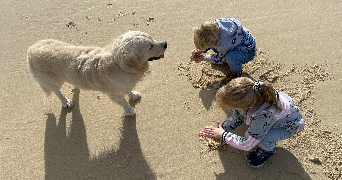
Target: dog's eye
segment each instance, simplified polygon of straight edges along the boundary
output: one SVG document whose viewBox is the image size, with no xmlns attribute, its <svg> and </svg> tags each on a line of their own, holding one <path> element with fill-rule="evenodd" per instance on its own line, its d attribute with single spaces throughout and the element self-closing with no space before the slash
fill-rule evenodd
<svg viewBox="0 0 342 180">
<path fill-rule="evenodd" d="M 151 46 L 149 50 L 150 50 L 154 47 L 152 43 Z"/>
</svg>

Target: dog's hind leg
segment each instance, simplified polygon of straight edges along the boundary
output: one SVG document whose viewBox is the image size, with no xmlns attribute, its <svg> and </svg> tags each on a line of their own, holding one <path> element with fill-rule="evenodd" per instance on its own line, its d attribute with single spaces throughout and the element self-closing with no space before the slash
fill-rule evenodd
<svg viewBox="0 0 342 180">
<path fill-rule="evenodd" d="M 136 114 L 136 112 L 134 108 L 130 106 L 126 99 L 125 100 L 125 96 L 123 94 L 119 95 L 111 94 L 109 95 L 112 100 L 117 103 L 121 105 L 124 110 L 126 116 L 135 116 Z"/>
<path fill-rule="evenodd" d="M 48 95 L 52 91 L 55 93 L 60 100 L 62 104 L 63 107 L 71 107 L 73 106 L 73 102 L 62 94 L 60 90 L 63 84 L 63 81 L 58 80 L 55 78 L 47 78 L 43 76 L 34 76 L 36 80 L 37 80 L 44 92 Z"/>
</svg>

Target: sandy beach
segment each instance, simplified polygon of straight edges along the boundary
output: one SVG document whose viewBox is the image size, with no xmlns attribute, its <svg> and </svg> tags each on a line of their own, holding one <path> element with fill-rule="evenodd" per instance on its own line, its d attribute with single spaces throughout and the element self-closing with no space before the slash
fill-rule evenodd
<svg viewBox="0 0 342 180">
<path fill-rule="evenodd" d="M 296 180 L 311 179 L 315 180 L 340 179 L 342 175 L 342 144 L 341 140 L 342 130 L 341 114 L 342 62 L 341 36 L 342 0 L 322 1 L 275 1 L 271 0 L 255 1 L 220 1 L 216 0 L 208 1 L 173 0 L 161 1 L 146 0 L 142 1 L 103 0 L 65 1 L 41 1 L 35 0 L 17 1 L 7 0 L 0 3 L 0 60 L 1 64 L 0 93 L 0 154 L 1 158 L 0 179 L 118 179 L 123 180 L 130 179 L 171 179 L 209 179 L 250 180 L 287 179 Z M 221 110 L 215 102 L 215 95 L 219 87 L 219 82 L 225 75 L 229 67 L 202 62 L 197 64 L 190 61 L 190 53 L 194 49 L 193 36 L 193 28 L 205 21 L 210 21 L 224 17 L 231 17 L 239 19 L 255 37 L 258 50 L 255 58 L 244 66 L 243 76 L 257 80 L 271 82 L 275 88 L 289 94 L 301 110 L 306 122 L 305 128 L 292 137 L 278 144 L 276 154 L 270 158 L 262 168 L 254 169 L 246 165 L 246 156 L 250 153 L 232 147 L 214 139 L 199 137 L 198 133 L 203 127 L 223 121 L 232 114 Z M 125 117 L 122 108 L 117 104 L 113 103 L 107 95 L 96 91 L 74 90 L 70 84 L 65 84 L 61 91 L 74 100 L 73 108 L 63 108 L 57 96 L 53 94 L 47 97 L 28 71 L 26 60 L 28 47 L 39 40 L 51 38 L 79 45 L 94 46 L 106 46 L 119 36 L 129 30 L 142 31 L 151 35 L 154 39 L 169 42 L 163 59 L 150 62 L 150 71 L 134 89 L 142 94 L 140 101 L 130 101 L 131 106 L 135 107 L 138 114 L 134 117 Z M 242 126 L 233 131 L 241 136 L 245 133 L 247 126 Z"/>
</svg>

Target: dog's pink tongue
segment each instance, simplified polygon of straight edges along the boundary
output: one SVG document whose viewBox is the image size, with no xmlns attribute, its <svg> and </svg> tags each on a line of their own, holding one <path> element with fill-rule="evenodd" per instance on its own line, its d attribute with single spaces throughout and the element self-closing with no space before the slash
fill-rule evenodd
<svg viewBox="0 0 342 180">
<path fill-rule="evenodd" d="M 163 58 L 164 58 L 164 53 L 158 57 Z"/>
</svg>

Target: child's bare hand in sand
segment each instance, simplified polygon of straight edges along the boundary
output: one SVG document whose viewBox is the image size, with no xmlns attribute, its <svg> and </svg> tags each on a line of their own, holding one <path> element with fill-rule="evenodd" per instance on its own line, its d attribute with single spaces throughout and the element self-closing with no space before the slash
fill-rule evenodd
<svg viewBox="0 0 342 180">
<path fill-rule="evenodd" d="M 199 133 L 200 136 L 215 138 L 221 138 L 222 133 L 225 131 L 221 126 L 220 122 L 217 122 L 217 126 L 219 127 L 207 126 L 202 130 Z"/>
<path fill-rule="evenodd" d="M 194 49 L 192 52 L 192 54 L 190 58 L 192 60 L 196 62 L 197 63 L 198 63 L 204 60 L 204 56 L 200 54 L 204 53 L 205 52 L 197 49 Z"/>
</svg>

